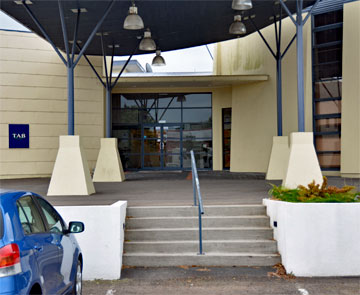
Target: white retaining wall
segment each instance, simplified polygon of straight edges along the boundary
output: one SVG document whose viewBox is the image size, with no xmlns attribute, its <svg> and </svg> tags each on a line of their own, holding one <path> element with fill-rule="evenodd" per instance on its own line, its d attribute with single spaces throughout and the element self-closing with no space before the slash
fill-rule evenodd
<svg viewBox="0 0 360 295">
<path fill-rule="evenodd" d="M 120 279 L 121 274 L 124 236 L 124 228 L 126 213 L 127 201 L 119 201 L 110 206 L 59 206 L 55 207 L 67 223 L 71 221 L 80 221 L 84 223 L 85 229 L 84 233 L 74 234 L 81 248 L 84 262 L 83 271 L 83 280 L 105 279 L 109 280 L 116 279 Z"/>
<path fill-rule="evenodd" d="M 360 276 L 360 257 L 359 253 L 360 245 L 360 203 L 293 203 L 264 199 L 263 202 L 267 209 L 267 213 L 271 220 L 271 225 L 274 229 L 274 237 L 278 244 L 278 248 L 281 255 L 282 262 L 288 273 L 292 273 L 297 276 Z M 274 221 L 277 221 L 277 227 L 274 227 Z"/>
</svg>

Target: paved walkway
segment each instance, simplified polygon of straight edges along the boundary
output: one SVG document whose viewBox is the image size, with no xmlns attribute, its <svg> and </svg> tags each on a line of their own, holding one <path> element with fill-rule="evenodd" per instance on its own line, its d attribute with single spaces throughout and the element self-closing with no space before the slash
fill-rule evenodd
<svg viewBox="0 0 360 295">
<path fill-rule="evenodd" d="M 271 277 L 267 274 L 276 271 L 270 267 L 255 267 L 251 268 L 247 267 L 190 267 L 190 268 L 178 267 L 166 268 L 144 268 L 126 269 L 122 270 L 122 276 L 121 280 L 109 281 L 100 281 L 84 282 L 83 294 L 92 295 L 117 295 L 124 294 L 129 295 L 133 294 L 144 295 L 188 295 L 241 295 L 245 294 L 252 295 L 283 295 L 287 294 L 296 295 L 355 295 L 359 294 L 360 288 L 360 277 L 326 278 L 301 278 L 287 279 Z"/>
<path fill-rule="evenodd" d="M 127 180 L 122 183 L 95 183 L 96 193 L 90 196 L 72 196 L 46 197 L 48 187 L 50 179 L 46 178 L 0 180 L 0 188 L 33 191 L 45 197 L 54 205 L 109 205 L 119 200 L 127 200 L 130 206 L 181 205 L 191 205 L 193 200 L 192 189 L 192 180 L 187 180 L 188 172 L 131 172 L 126 174 Z M 208 171 L 200 171 L 199 174 L 201 190 L 205 205 L 226 204 L 260 204 L 263 198 L 268 196 L 267 192 L 271 187 L 269 183 L 280 184 L 280 181 L 265 181 L 264 174 L 254 173 L 232 173 L 225 171 L 220 172 Z M 341 186 L 345 184 L 351 185 L 355 185 L 360 189 L 360 184 L 359 180 L 330 177 L 328 182 L 332 185 Z"/>
</svg>

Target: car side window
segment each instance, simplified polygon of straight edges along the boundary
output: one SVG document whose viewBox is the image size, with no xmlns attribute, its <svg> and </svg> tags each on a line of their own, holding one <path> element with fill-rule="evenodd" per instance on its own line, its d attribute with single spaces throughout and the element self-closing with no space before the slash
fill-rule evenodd
<svg viewBox="0 0 360 295">
<path fill-rule="evenodd" d="M 31 196 L 27 196 L 20 198 L 16 203 L 20 221 L 24 232 L 25 234 L 29 234 L 40 233 L 45 232 L 45 227 L 40 214 Z"/>
<path fill-rule="evenodd" d="M 40 206 L 48 224 L 50 229 L 50 232 L 55 233 L 63 233 L 64 229 L 64 226 L 62 222 L 61 218 L 51 205 L 39 197 L 37 200 Z"/>
</svg>

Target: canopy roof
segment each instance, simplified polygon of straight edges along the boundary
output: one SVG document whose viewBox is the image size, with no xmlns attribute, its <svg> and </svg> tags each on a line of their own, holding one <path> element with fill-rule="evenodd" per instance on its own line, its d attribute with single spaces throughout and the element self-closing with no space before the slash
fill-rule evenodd
<svg viewBox="0 0 360 295">
<path fill-rule="evenodd" d="M 229 27 L 233 21 L 233 16 L 239 12 L 231 9 L 232 0 L 198 0 L 194 1 L 178 0 L 137 0 L 135 3 L 147 29 L 150 28 L 154 39 L 158 47 L 163 51 L 179 49 L 202 45 L 237 38 L 229 33 Z M 104 38 L 108 55 L 112 52 L 108 45 L 118 44 L 115 49 L 115 55 L 131 55 L 143 35 L 143 30 L 137 31 L 123 30 L 123 23 L 131 4 L 131 0 L 115 0 L 115 4 L 106 18 L 100 30 L 107 34 Z M 78 39 L 84 44 L 97 23 L 103 15 L 112 0 L 62 0 L 68 36 L 69 40 L 73 39 L 76 17 L 72 9 L 85 8 L 87 12 L 81 13 L 78 35 Z M 59 13 L 58 0 L 31 0 L 30 8 L 51 39 L 58 48 L 64 51 L 64 42 Z M 280 14 L 278 1 L 268 0 L 253 0 L 253 9 L 244 12 L 244 16 L 255 16 L 254 21 L 259 30 L 273 23 L 272 16 Z M 20 1 L 1 0 L 0 9 L 39 35 L 44 37 L 23 6 L 15 3 Z M 95 37 L 85 52 L 90 55 L 102 55 L 100 37 Z M 291 12 L 296 12 L 296 0 L 286 0 L 286 4 Z M 249 20 L 244 20 L 247 30 L 246 36 L 256 31 Z M 304 0 L 304 8 L 314 4 L 314 0 Z M 283 10 L 282 17 L 288 16 Z"/>
</svg>

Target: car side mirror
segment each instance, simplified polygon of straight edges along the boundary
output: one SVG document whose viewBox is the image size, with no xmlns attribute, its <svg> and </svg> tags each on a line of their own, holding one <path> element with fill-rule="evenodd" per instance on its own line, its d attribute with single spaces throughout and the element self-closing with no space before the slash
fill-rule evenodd
<svg viewBox="0 0 360 295">
<path fill-rule="evenodd" d="M 80 233 L 84 231 L 85 229 L 84 223 L 76 221 L 71 221 L 69 224 L 68 234 L 69 233 Z"/>
</svg>

